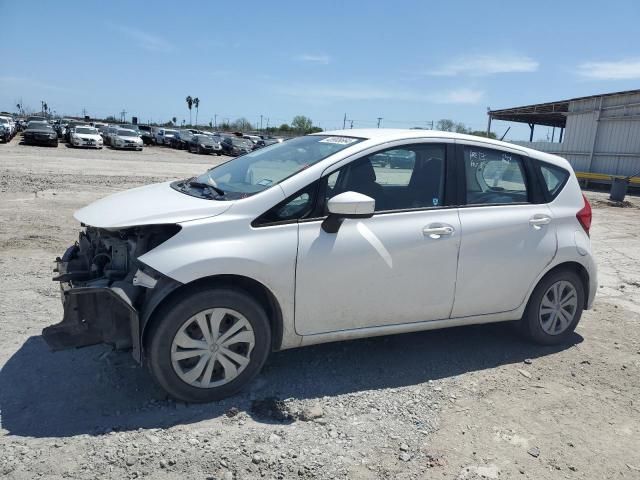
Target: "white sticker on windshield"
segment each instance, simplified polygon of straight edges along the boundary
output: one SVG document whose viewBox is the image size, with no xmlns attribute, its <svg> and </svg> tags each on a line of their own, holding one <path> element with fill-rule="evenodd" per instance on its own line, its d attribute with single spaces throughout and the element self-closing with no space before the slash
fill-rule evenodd
<svg viewBox="0 0 640 480">
<path fill-rule="evenodd" d="M 344 137 L 328 137 L 318 142 L 321 143 L 328 143 L 342 145 L 348 145 L 357 141 L 358 140 L 354 138 Z"/>
<path fill-rule="evenodd" d="M 273 182 L 273 180 L 265 178 L 261 180 L 257 183 L 257 185 L 264 186 L 268 186 L 272 184 Z"/>
</svg>

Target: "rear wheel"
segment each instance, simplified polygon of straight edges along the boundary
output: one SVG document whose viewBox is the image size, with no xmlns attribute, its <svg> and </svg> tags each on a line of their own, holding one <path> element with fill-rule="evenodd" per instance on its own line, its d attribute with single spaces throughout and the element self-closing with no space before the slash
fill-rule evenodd
<svg viewBox="0 0 640 480">
<path fill-rule="evenodd" d="M 268 356 L 271 343 L 271 334 L 267 316 L 262 307 L 252 298 L 243 292 L 229 289 L 198 290 L 164 308 L 149 334 L 147 342 L 147 363 L 154 378 L 172 397 L 189 402 L 207 402 L 221 399 L 237 393 L 258 374 Z"/>
<path fill-rule="evenodd" d="M 581 317 L 584 305 L 585 293 L 582 281 L 577 274 L 569 270 L 561 270 L 552 273 L 543 278 L 534 291 L 530 299 L 521 322 L 521 329 L 526 336 L 535 342 L 546 345 L 560 344 L 566 342 L 575 329 Z"/>
</svg>

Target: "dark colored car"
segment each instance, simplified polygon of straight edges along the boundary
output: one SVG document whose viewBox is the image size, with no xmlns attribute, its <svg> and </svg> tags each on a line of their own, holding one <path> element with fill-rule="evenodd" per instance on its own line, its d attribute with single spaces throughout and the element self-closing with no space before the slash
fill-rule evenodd
<svg viewBox="0 0 640 480">
<path fill-rule="evenodd" d="M 28 123 L 27 127 L 23 135 L 23 140 L 24 144 L 34 144 L 54 146 L 58 146 L 58 139 L 57 132 L 53 129 L 51 125 L 46 122 L 37 121 L 33 121 Z"/>
<path fill-rule="evenodd" d="M 144 145 L 151 145 L 153 142 L 153 138 L 152 127 L 147 125 L 138 125 L 138 129 L 141 137 L 143 141 Z"/>
<path fill-rule="evenodd" d="M 11 137 L 11 133 L 9 129 L 3 125 L 0 125 L 0 140 L 6 143 L 10 142 Z"/>
<path fill-rule="evenodd" d="M 191 141 L 194 135 L 190 130 L 180 130 L 171 140 L 171 147 L 175 149 L 179 149 L 184 150 L 188 149 Z"/>
<path fill-rule="evenodd" d="M 243 139 L 243 138 L 226 136 L 222 138 L 221 144 L 223 153 L 230 156 L 236 156 L 243 155 L 252 151 L 253 149 L 253 143 L 249 140 Z"/>
<path fill-rule="evenodd" d="M 218 155 L 222 155 L 222 148 L 219 142 L 215 140 L 215 139 L 208 135 L 193 135 L 188 145 L 189 152 L 201 154 L 212 154 L 214 153 Z"/>
</svg>

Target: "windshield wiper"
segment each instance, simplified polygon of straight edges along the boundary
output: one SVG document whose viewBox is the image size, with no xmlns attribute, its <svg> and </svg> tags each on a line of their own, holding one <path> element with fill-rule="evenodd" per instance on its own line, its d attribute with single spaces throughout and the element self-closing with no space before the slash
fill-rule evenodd
<svg viewBox="0 0 640 480">
<path fill-rule="evenodd" d="M 224 191 L 218 187 L 204 182 L 200 182 L 193 179 L 191 179 L 186 182 L 189 186 L 195 187 L 206 188 L 213 190 L 219 195 L 222 196 L 226 195 Z"/>
</svg>

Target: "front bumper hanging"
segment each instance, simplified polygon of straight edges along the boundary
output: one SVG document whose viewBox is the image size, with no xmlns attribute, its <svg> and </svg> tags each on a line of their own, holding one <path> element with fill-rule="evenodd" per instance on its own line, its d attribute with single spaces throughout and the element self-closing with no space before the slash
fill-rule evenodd
<svg viewBox="0 0 640 480">
<path fill-rule="evenodd" d="M 127 295 L 122 289 L 115 287 L 86 287 L 63 290 L 64 317 L 60 323 L 44 328 L 42 334 L 46 342 L 53 351 L 105 343 L 109 344 L 120 350 L 132 349 L 132 354 L 136 361 L 141 362 L 140 333 L 140 324 L 138 312 Z"/>
</svg>

